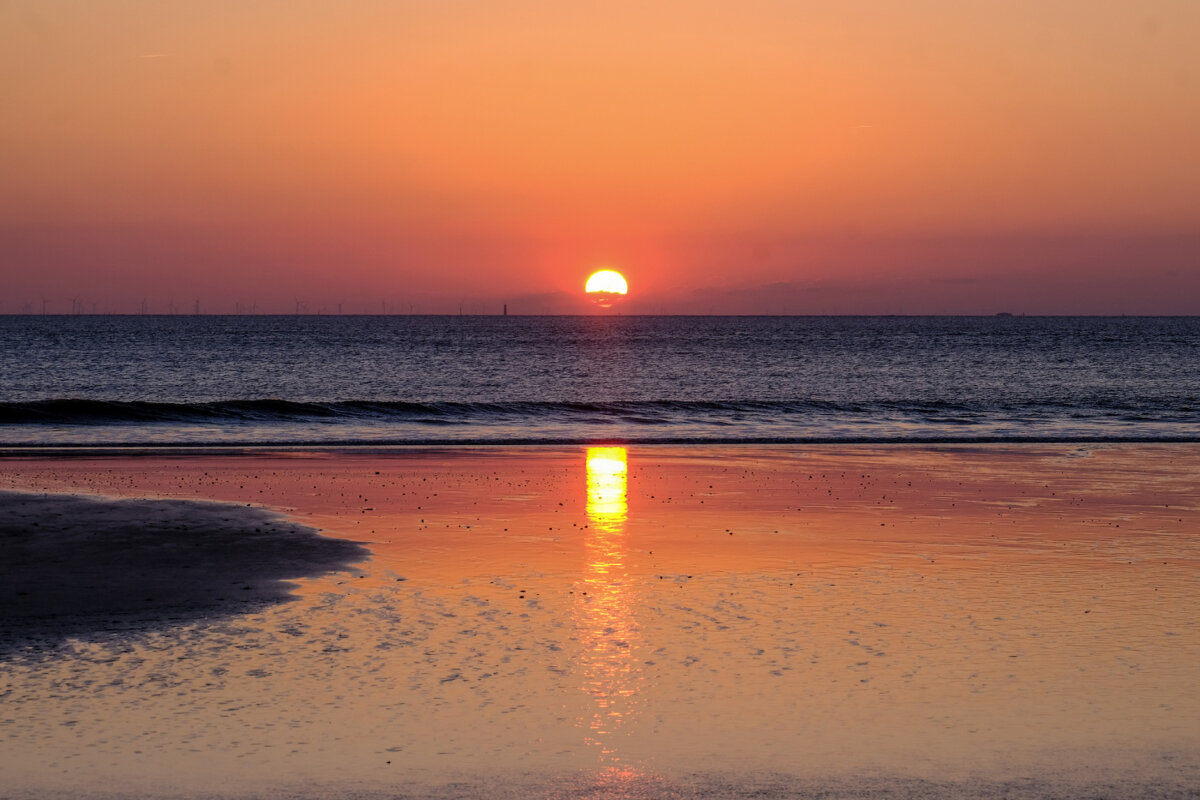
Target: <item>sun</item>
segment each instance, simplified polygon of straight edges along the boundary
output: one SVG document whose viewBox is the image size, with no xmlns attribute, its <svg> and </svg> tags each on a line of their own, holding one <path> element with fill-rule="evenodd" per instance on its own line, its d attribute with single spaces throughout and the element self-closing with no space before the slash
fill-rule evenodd
<svg viewBox="0 0 1200 800">
<path fill-rule="evenodd" d="M 624 277 L 614 270 L 601 270 L 591 275 L 587 280 L 585 289 L 587 293 L 594 293 L 627 294 L 628 286 Z"/>
<path fill-rule="evenodd" d="M 610 307 L 613 302 L 628 294 L 628 285 L 624 277 L 619 273 L 613 270 L 602 270 L 592 274 L 588 279 L 585 286 L 585 291 L 596 305 L 606 308 Z"/>
</svg>

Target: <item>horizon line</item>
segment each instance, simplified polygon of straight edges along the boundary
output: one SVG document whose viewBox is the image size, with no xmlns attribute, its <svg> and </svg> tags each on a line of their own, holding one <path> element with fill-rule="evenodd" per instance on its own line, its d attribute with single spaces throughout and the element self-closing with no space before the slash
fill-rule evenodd
<svg viewBox="0 0 1200 800">
<path fill-rule="evenodd" d="M 291 317 L 324 318 L 354 317 L 359 318 L 402 318 L 406 317 L 443 318 L 475 317 L 480 318 L 650 318 L 670 317 L 689 318 L 997 318 L 1001 319 L 1042 318 L 1198 318 L 1200 313 L 1035 313 L 1013 312 L 971 313 L 763 313 L 633 313 L 619 314 L 603 313 L 595 314 L 573 313 L 426 313 L 422 312 L 400 313 L 300 313 L 288 312 L 268 313 L 202 312 L 186 313 L 92 312 L 83 313 L 61 312 L 0 312 L 0 318 L 74 317 L 146 317 L 161 318 L 230 317 L 285 318 Z"/>
</svg>

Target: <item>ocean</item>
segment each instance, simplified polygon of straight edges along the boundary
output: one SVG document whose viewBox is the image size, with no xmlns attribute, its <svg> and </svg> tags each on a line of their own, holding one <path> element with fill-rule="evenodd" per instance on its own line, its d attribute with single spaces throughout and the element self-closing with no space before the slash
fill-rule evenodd
<svg viewBox="0 0 1200 800">
<path fill-rule="evenodd" d="M 28 316 L 0 316 L 0 447 L 110 446 L 359 445 L 646 443 L 888 443 L 1133 441 L 1200 441 L 1200 318 L 881 317 L 129 316 Z"/>
</svg>

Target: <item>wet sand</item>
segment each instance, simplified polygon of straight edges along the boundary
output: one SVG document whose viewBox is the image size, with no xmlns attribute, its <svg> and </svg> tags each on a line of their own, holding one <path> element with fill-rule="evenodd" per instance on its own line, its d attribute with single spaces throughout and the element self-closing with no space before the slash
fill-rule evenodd
<svg viewBox="0 0 1200 800">
<path fill-rule="evenodd" d="M 139 618 L 122 630 L 25 631 L 26 643 L 1 656 L 0 793 L 6 796 L 699 797 L 1192 797 L 1200 795 L 1200 614 L 1200 449 L 1189 445 L 1067 446 L 968 447 L 462 448 L 419 450 L 3 459 L 0 490 L 134 499 L 143 512 L 154 500 L 204 501 L 210 514 L 283 513 L 298 532 L 365 544 L 371 559 L 356 565 L 335 559 L 270 579 L 296 578 L 292 602 L 265 595 L 251 608 Z M 24 580 L 50 569 L 27 559 Z"/>
</svg>

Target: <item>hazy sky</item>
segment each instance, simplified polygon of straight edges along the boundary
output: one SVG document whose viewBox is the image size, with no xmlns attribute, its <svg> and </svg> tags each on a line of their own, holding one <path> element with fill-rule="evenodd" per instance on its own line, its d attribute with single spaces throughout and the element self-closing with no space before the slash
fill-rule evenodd
<svg viewBox="0 0 1200 800">
<path fill-rule="evenodd" d="M 629 312 L 753 313 L 1200 313 L 1200 3 L 1195 0 L 705 0 L 573 2 L 216 0 L 0 0 L 0 312 L 71 311 L 72 297 L 88 311 L 192 310 L 197 299 L 205 312 L 318 310 L 447 312 L 536 313 L 578 310 L 587 273 L 611 266 L 630 280 Z"/>
</svg>

